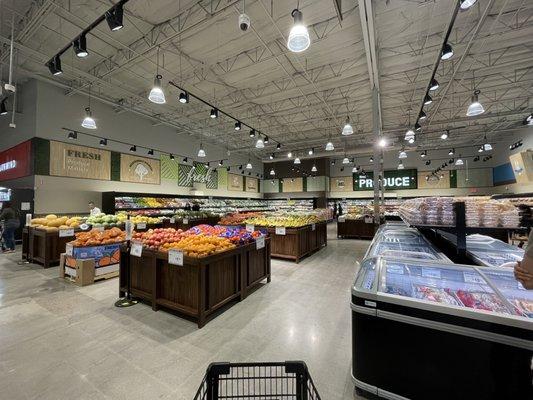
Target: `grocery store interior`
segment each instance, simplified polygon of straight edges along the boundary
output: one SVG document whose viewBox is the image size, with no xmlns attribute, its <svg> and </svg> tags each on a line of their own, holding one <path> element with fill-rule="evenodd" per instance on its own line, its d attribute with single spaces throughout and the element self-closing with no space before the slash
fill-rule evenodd
<svg viewBox="0 0 533 400">
<path fill-rule="evenodd" d="M 462 399 L 533 399 L 533 64 L 533 1 L 523 0 L 0 0 L 0 397 L 12 400 L 102 399 L 263 400 Z"/>
</svg>

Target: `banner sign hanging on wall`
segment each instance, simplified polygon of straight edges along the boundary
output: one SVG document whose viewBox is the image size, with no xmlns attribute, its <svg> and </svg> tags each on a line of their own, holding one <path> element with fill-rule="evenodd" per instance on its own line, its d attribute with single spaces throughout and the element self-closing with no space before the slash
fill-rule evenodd
<svg viewBox="0 0 533 400">
<path fill-rule="evenodd" d="M 258 179 L 249 177 L 245 177 L 246 183 L 246 192 L 255 192 L 255 193 L 259 191 L 258 184 Z"/>
<path fill-rule="evenodd" d="M 121 181 L 128 182 L 150 184 L 160 184 L 161 177 L 160 166 L 160 161 L 155 159 L 126 154 L 121 154 L 120 175 Z"/>
<path fill-rule="evenodd" d="M 394 190 L 417 189 L 417 169 L 407 169 L 405 170 L 394 170 L 384 171 L 384 176 L 383 185 L 386 190 Z M 373 172 L 368 172 L 364 175 L 360 174 L 353 174 L 353 189 L 356 191 L 373 190 Z"/>
<path fill-rule="evenodd" d="M 14 179 L 30 175 L 31 173 L 30 155 L 31 151 L 31 141 L 26 141 L 0 153 L 0 181 Z"/>
<path fill-rule="evenodd" d="M 178 186 L 187 187 L 193 187 L 195 183 L 201 183 L 205 184 L 207 189 L 218 189 L 218 172 L 213 168 L 209 167 L 205 164 L 197 162 L 194 162 L 194 166 L 179 164 L 178 182 Z"/>
<path fill-rule="evenodd" d="M 245 178 L 241 175 L 231 174 L 232 173 L 228 174 L 227 189 L 231 191 L 243 191 L 243 184 L 244 186 L 243 178 Z"/>
<path fill-rule="evenodd" d="M 106 150 L 76 145 L 69 143 L 50 141 L 50 175 L 57 176 L 91 179 L 111 180 L 111 152 Z"/>
</svg>

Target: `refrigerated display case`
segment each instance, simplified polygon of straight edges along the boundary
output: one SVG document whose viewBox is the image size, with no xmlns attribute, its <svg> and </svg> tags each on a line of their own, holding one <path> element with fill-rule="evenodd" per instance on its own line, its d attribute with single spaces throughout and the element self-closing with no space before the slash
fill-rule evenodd
<svg viewBox="0 0 533 400">
<path fill-rule="evenodd" d="M 353 363 L 352 374 L 357 389 L 390 399 L 533 399 L 531 362 L 533 355 L 533 320 L 532 316 L 533 291 L 527 291 L 512 278 L 512 268 L 481 268 L 442 262 L 384 257 L 370 257 L 363 261 L 352 289 L 352 327 Z"/>
</svg>

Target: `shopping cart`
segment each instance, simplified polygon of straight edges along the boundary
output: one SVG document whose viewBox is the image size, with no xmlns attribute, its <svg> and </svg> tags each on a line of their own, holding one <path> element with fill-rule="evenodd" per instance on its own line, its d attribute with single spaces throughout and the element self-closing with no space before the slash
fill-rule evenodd
<svg viewBox="0 0 533 400">
<path fill-rule="evenodd" d="M 321 400 L 309 373 L 306 364 L 302 361 L 287 361 L 277 363 L 273 362 L 253 363 L 213 363 L 208 367 L 202 383 L 196 394 L 194 400 L 216 400 L 223 399 L 246 400 L 254 399 L 273 400 Z"/>
</svg>

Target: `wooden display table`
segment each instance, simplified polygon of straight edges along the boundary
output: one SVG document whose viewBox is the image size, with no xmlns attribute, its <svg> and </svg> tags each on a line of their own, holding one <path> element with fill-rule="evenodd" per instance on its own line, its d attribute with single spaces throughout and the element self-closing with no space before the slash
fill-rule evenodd
<svg viewBox="0 0 533 400">
<path fill-rule="evenodd" d="M 276 233 L 277 228 L 273 227 L 266 227 L 256 226 L 253 228 L 267 231 L 271 239 L 272 257 L 275 258 L 294 260 L 297 264 L 304 257 L 309 255 L 327 245 L 327 222 L 320 222 L 318 223 L 296 228 L 285 228 L 285 234 Z"/>
<path fill-rule="evenodd" d="M 168 253 L 143 249 L 141 257 L 131 256 L 124 247 L 120 267 L 120 297 L 124 296 L 127 284 L 127 275 L 130 274 L 131 284 L 131 294 L 150 303 L 155 312 L 161 307 L 175 311 L 195 320 L 200 328 L 204 326 L 208 318 L 222 307 L 234 300 L 240 301 L 247 297 L 251 290 L 266 278 L 269 283 L 271 279 L 270 260 L 271 241 L 267 238 L 263 249 L 256 249 L 255 242 L 225 252 L 202 258 L 193 258 L 184 256 L 183 266 L 168 264 Z"/>
<path fill-rule="evenodd" d="M 60 237 L 58 231 L 47 231 L 43 229 L 28 227 L 24 227 L 22 234 L 22 258 L 30 262 L 42 264 L 44 268 L 47 268 L 59 264 L 61 254 L 65 252 L 66 243 L 74 240 L 75 236 Z"/>
<path fill-rule="evenodd" d="M 365 218 L 354 220 L 355 219 L 337 220 L 337 238 L 348 238 L 371 239 L 374 237 L 376 230 L 376 224 L 373 222 L 369 223 L 365 222 Z"/>
</svg>

